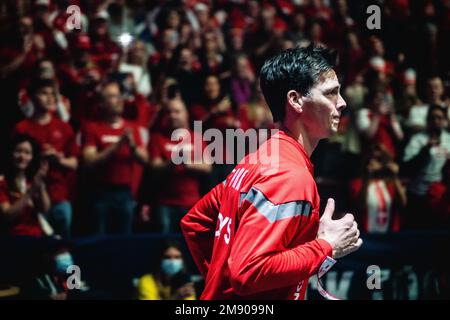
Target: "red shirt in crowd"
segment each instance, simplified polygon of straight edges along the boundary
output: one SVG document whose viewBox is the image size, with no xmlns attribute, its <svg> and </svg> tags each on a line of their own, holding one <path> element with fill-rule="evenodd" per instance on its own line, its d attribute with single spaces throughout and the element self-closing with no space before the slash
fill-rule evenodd
<svg viewBox="0 0 450 320">
<path fill-rule="evenodd" d="M 213 104 L 210 105 L 197 105 L 193 106 L 190 110 L 190 118 L 193 121 L 202 121 L 202 126 L 203 130 L 206 130 L 212 128 L 220 130 L 220 131 L 225 134 L 227 128 L 233 128 L 233 125 L 229 125 L 232 120 L 237 120 L 231 108 L 223 112 L 212 115 L 208 117 L 208 113 L 216 106 Z M 224 163 L 229 159 L 232 151 L 227 148 L 231 147 L 224 143 L 222 150 L 216 150 L 223 153 L 215 155 L 219 158 L 222 158 Z M 207 121 L 202 120 L 207 117 Z"/>
<path fill-rule="evenodd" d="M 366 233 L 380 233 L 397 232 L 400 230 L 401 222 L 401 218 L 397 200 L 398 196 L 394 182 L 391 182 L 381 179 L 374 180 L 369 183 L 367 187 L 366 194 L 362 195 L 364 183 L 361 178 L 350 181 L 350 195 L 355 206 L 355 207 L 359 207 L 361 202 L 361 197 L 364 197 L 364 207 L 360 213 L 362 228 Z"/>
<path fill-rule="evenodd" d="M 329 243 L 321 239 L 316 239 L 319 225 L 319 213 L 320 199 L 313 176 L 313 166 L 303 147 L 294 139 L 281 131 L 260 147 L 257 152 L 245 157 L 224 182 L 218 185 L 197 203 L 182 220 L 181 224 L 183 232 L 195 262 L 206 281 L 202 299 L 303 299 L 308 285 L 308 279 L 317 272 L 322 262 L 333 253 Z M 255 161 L 255 155 L 259 156 L 260 162 Z"/>
<path fill-rule="evenodd" d="M 9 235 L 32 236 L 38 237 L 43 235 L 41 227 L 38 221 L 36 213 L 32 205 L 29 204 L 12 223 L 8 224 L 4 223 L 0 228 L 0 232 L 4 232 Z M 7 182 L 4 176 L 0 176 L 0 204 L 4 204 L 8 203 L 12 205 L 16 202 L 24 195 L 17 191 L 12 191 L 9 187 Z"/>
<path fill-rule="evenodd" d="M 159 188 L 160 192 L 157 198 L 159 204 L 174 206 L 179 206 L 186 209 L 190 209 L 200 198 L 200 188 L 201 184 L 199 176 L 194 172 L 187 170 L 183 164 L 173 166 L 175 168 L 169 172 L 161 183 Z M 172 141 L 170 135 L 166 135 L 159 133 L 154 133 L 151 137 L 149 148 L 149 154 L 152 159 L 159 158 L 165 161 L 171 161 L 172 153 L 183 144 L 183 150 L 186 150 L 192 161 L 194 154 L 195 142 L 195 136 L 193 131 L 189 131 L 191 139 L 185 139 L 181 142 L 177 141 Z M 201 143 L 201 149 L 198 155 L 201 156 L 203 149 L 203 143 Z M 201 141 L 201 137 L 197 138 Z"/>
<path fill-rule="evenodd" d="M 444 183 L 440 182 L 435 183 L 431 184 L 428 190 L 427 197 L 428 201 L 428 205 L 433 215 L 434 221 L 438 225 L 442 226 L 442 223 L 450 223 L 450 193 L 448 188 Z"/>
<path fill-rule="evenodd" d="M 135 159 L 129 146 L 125 145 L 118 149 L 113 157 L 93 171 L 97 183 L 107 186 L 128 186 L 132 189 L 135 182 L 138 178 L 138 174 L 135 169 Z M 95 146 L 99 152 L 105 149 L 109 146 L 119 141 L 126 128 L 131 128 L 133 133 L 134 140 L 137 147 L 144 147 L 144 143 L 140 133 L 139 128 L 135 123 L 124 120 L 112 125 L 103 121 L 90 122 L 85 125 L 82 136 L 83 138 L 83 147 Z"/>
<path fill-rule="evenodd" d="M 77 157 L 79 152 L 75 139 L 75 135 L 70 125 L 57 118 L 52 116 L 50 121 L 46 124 L 40 124 L 32 119 L 26 119 L 18 123 L 14 129 L 15 134 L 26 134 L 32 137 L 39 143 L 42 153 L 51 146 L 58 152 L 63 153 L 65 157 Z M 53 205 L 69 199 L 69 194 L 70 188 L 68 177 L 75 172 L 72 170 L 59 166 L 50 162 L 50 166 L 47 178 L 47 185 L 50 197 Z"/>
</svg>

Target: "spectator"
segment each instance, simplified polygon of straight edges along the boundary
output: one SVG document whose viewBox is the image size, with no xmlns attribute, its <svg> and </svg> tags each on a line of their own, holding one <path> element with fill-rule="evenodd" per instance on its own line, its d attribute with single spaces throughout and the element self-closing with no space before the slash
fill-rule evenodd
<svg viewBox="0 0 450 320">
<path fill-rule="evenodd" d="M 429 223 L 435 228 L 450 228 L 450 160 L 447 160 L 445 164 L 442 169 L 442 181 L 432 183 L 429 188 L 427 194 L 427 205 L 429 209 L 432 214 L 430 218 L 431 222 Z"/>
<path fill-rule="evenodd" d="M 91 41 L 91 45 L 90 52 L 94 61 L 96 62 L 105 73 L 115 67 L 117 62 L 118 62 L 120 50 L 119 46 L 112 40 L 111 40 L 108 29 L 108 20 L 109 14 L 105 11 L 101 11 L 96 13 L 90 23 L 89 28 L 89 36 Z"/>
<path fill-rule="evenodd" d="M 354 212 L 360 212 L 360 221 L 362 228 L 366 233 L 381 233 L 398 232 L 401 227 L 401 220 L 400 215 L 407 203 L 406 192 L 398 176 L 399 170 L 399 166 L 394 160 L 390 154 L 383 145 L 377 144 L 372 146 L 363 164 L 363 172 L 361 177 L 351 181 L 350 186 L 350 193 L 354 208 Z"/>
<path fill-rule="evenodd" d="M 64 237 L 70 237 L 72 217 L 72 206 L 70 202 L 70 180 L 68 179 L 78 167 L 78 150 L 75 140 L 75 135 L 70 125 L 62 121 L 53 115 L 51 111 L 54 105 L 55 93 L 54 91 L 55 85 L 54 81 L 47 79 L 35 79 L 29 88 L 29 95 L 34 107 L 34 111 L 32 117 L 24 120 L 16 124 L 15 130 L 15 134 L 27 134 L 34 138 L 40 145 L 42 156 L 48 160 L 49 166 L 49 171 L 47 179 L 47 183 L 52 204 L 52 206 L 48 214 L 49 221 L 56 233 Z"/>
<path fill-rule="evenodd" d="M 150 68 L 152 84 L 153 87 L 157 87 L 158 83 L 167 76 L 170 67 L 173 60 L 174 53 L 179 44 L 179 35 L 177 30 L 169 29 L 165 29 L 158 35 L 157 42 L 157 51 L 150 56 Z"/>
<path fill-rule="evenodd" d="M 198 54 L 202 69 L 202 74 L 212 74 L 217 75 L 219 79 L 223 79 L 230 76 L 229 63 L 227 63 L 225 53 L 224 55 L 223 41 L 221 33 L 217 32 L 208 32 L 203 35 L 203 39 L 202 41 L 203 45 Z"/>
<path fill-rule="evenodd" d="M 306 35 L 306 19 L 304 14 L 301 10 L 297 10 L 293 15 L 292 20 L 292 27 L 289 32 L 289 37 L 295 42 L 293 43 L 299 44 L 303 41 L 305 41 Z"/>
<path fill-rule="evenodd" d="M 437 76 L 433 76 L 427 80 L 426 93 L 427 97 L 426 104 L 417 104 L 412 106 L 409 112 L 407 123 L 408 127 L 410 127 L 413 132 L 418 132 L 425 129 L 427 125 L 427 116 L 430 105 L 438 105 L 444 107 L 446 106 L 444 99 L 444 87 L 443 82 L 441 78 Z M 449 115 L 446 116 L 449 117 Z"/>
<path fill-rule="evenodd" d="M 257 129 L 269 129 L 274 127 L 272 115 L 270 111 L 262 94 L 259 84 L 259 79 L 256 79 L 256 83 L 253 85 L 251 95 L 249 99 L 248 103 L 238 105 L 238 117 L 240 128 L 245 131 L 252 128 Z"/>
<path fill-rule="evenodd" d="M 400 93 L 396 98 L 397 106 L 396 108 L 401 116 L 403 121 L 402 121 L 404 125 L 407 130 L 415 133 L 425 128 L 425 121 L 426 114 L 423 118 L 420 114 L 421 110 L 418 114 L 412 111 L 413 108 L 422 108 L 419 106 L 423 105 L 423 104 L 419 97 L 417 92 L 416 79 L 416 73 L 414 69 L 409 68 L 403 72 L 401 79 L 400 88 Z"/>
<path fill-rule="evenodd" d="M 403 132 L 394 110 L 391 98 L 388 94 L 381 89 L 375 89 L 368 98 L 370 108 L 363 108 L 358 111 L 357 118 L 357 129 L 369 143 L 379 143 L 386 147 L 391 156 L 395 158 L 397 154 L 397 145 L 403 138 Z"/>
<path fill-rule="evenodd" d="M 1 62 L 0 67 L 0 76 L 3 78 L 10 77 L 10 82 L 13 78 L 16 85 L 31 75 L 32 70 L 34 63 L 45 55 L 46 51 L 44 39 L 38 34 L 34 33 L 33 22 L 31 16 L 25 16 L 18 19 L 16 29 L 12 31 L 12 35 L 17 35 L 11 38 L 9 45 L 4 47 L 0 51 Z"/>
<path fill-rule="evenodd" d="M 132 169 L 136 161 L 146 165 L 148 160 L 147 153 L 137 126 L 133 123 L 123 119 L 124 104 L 119 83 L 113 80 L 108 80 L 103 83 L 100 89 L 101 101 L 100 105 L 101 119 L 88 124 L 83 131 L 83 139 L 82 156 L 84 164 L 90 175 L 90 184 L 94 188 L 91 201 L 92 217 L 94 221 L 94 230 L 96 234 L 103 234 L 110 231 L 126 234 L 131 233 L 134 202 L 131 189 L 136 178 Z"/>
<path fill-rule="evenodd" d="M 235 58 L 230 81 L 231 83 L 231 94 L 234 102 L 238 104 L 238 105 L 248 103 L 252 93 L 252 88 L 254 85 L 255 80 L 255 76 L 249 61 L 246 56 L 242 55 Z"/>
<path fill-rule="evenodd" d="M 193 104 L 198 102 L 200 94 L 198 84 L 201 80 L 200 73 L 201 65 L 197 60 L 190 48 L 185 47 L 181 47 L 177 50 L 177 54 L 175 56 L 175 69 L 172 73 L 172 76 L 177 79 L 179 86 L 180 92 L 184 102 L 187 104 L 188 108 L 192 106 Z"/>
<path fill-rule="evenodd" d="M 180 246 L 174 242 L 168 242 L 163 248 L 162 252 L 158 261 L 158 265 L 155 266 L 153 272 L 145 275 L 140 278 L 138 284 L 138 300 L 196 300 L 196 295 L 194 285 L 187 273 L 183 255 Z"/>
<path fill-rule="evenodd" d="M 233 111 L 232 104 L 229 96 L 223 93 L 220 82 L 218 77 L 214 75 L 208 75 L 205 79 L 203 90 L 203 101 L 198 105 L 191 108 L 191 114 L 192 120 L 201 121 L 204 129 L 213 128 L 220 130 L 224 135 L 227 128 L 238 128 L 239 124 Z M 232 169 L 232 165 L 227 165 L 231 159 L 231 153 L 228 146 L 225 143 L 222 150 L 216 150 L 216 159 L 223 159 L 223 162 L 218 162 L 214 165 L 213 170 L 214 181 L 218 183 L 224 180 L 227 175 Z"/>
<path fill-rule="evenodd" d="M 50 199 L 46 189 L 45 180 L 49 165 L 45 162 L 40 163 L 40 154 L 39 145 L 30 137 L 22 135 L 15 136 L 11 143 L 11 148 L 8 153 L 8 165 L 5 171 L 5 175 L 0 176 L 0 234 L 33 236 L 37 237 L 45 235 L 41 223 L 45 218 L 41 215 L 48 212 L 50 208 Z"/>
<path fill-rule="evenodd" d="M 34 271 L 35 276 L 31 282 L 25 282 L 22 288 L 22 297 L 26 299 L 53 300 L 68 300 L 88 298 L 89 289 L 85 282 L 73 276 L 73 269 L 68 269 L 76 264 L 68 246 L 64 243 L 50 243 L 50 248 L 46 249 Z M 92 295 L 91 298 L 97 298 Z M 75 286 L 76 290 L 73 290 Z"/>
<path fill-rule="evenodd" d="M 50 108 L 53 115 L 54 115 L 63 121 L 68 122 L 70 118 L 70 100 L 66 97 L 61 94 L 59 88 L 59 83 L 54 65 L 52 61 L 44 58 L 37 62 L 36 70 L 33 78 L 42 79 L 46 79 L 51 80 L 55 83 L 54 90 L 55 94 L 53 103 Z M 32 116 L 34 112 L 34 106 L 29 97 L 25 88 L 23 88 L 19 93 L 19 105 L 23 114 L 28 118 Z"/>
<path fill-rule="evenodd" d="M 437 105 L 432 105 L 429 109 L 427 117 L 427 131 L 413 135 L 405 149 L 404 155 L 403 159 L 406 173 L 410 175 L 411 179 L 408 186 L 409 212 L 412 220 L 411 223 L 413 227 L 418 227 L 420 222 L 421 215 L 425 210 L 426 197 L 429 187 L 432 183 L 441 181 L 442 177 L 442 170 L 450 151 L 450 135 L 447 131 L 448 120 L 447 117 L 447 110 Z"/>
<path fill-rule="evenodd" d="M 155 133 L 152 137 L 150 144 L 151 166 L 153 170 L 159 173 L 156 179 L 158 184 L 157 207 L 155 211 L 155 219 L 158 226 L 158 230 L 164 233 L 173 232 L 181 232 L 179 225 L 180 220 L 186 213 L 201 197 L 201 176 L 210 173 L 211 169 L 210 165 L 201 160 L 193 157 L 198 154 L 202 156 L 204 145 L 200 146 L 201 150 L 196 150 L 195 137 L 196 133 L 189 129 L 189 117 L 185 106 L 182 100 L 178 99 L 173 99 L 168 102 L 167 109 L 168 117 L 170 125 L 170 130 L 167 134 Z M 174 155 L 183 157 L 183 163 L 179 164 L 175 164 L 173 159 Z"/>
<path fill-rule="evenodd" d="M 152 91 L 150 75 L 148 71 L 148 55 L 146 47 L 144 42 L 137 40 L 133 42 L 128 50 L 127 58 L 126 61 L 121 63 L 119 67 L 119 72 L 128 72 L 132 74 L 135 85 L 137 92 L 141 94 L 146 97 L 150 95 Z"/>
</svg>

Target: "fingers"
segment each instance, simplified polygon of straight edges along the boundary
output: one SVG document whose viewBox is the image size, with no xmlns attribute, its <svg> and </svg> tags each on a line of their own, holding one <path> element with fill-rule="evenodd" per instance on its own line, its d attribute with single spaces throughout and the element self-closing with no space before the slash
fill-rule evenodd
<svg viewBox="0 0 450 320">
<path fill-rule="evenodd" d="M 362 246 L 363 242 L 364 241 L 360 238 L 358 238 L 355 242 L 351 244 L 346 246 L 345 248 L 340 250 L 334 254 L 333 253 L 333 257 L 337 258 L 341 258 L 347 255 L 356 251 Z"/>
<path fill-rule="evenodd" d="M 348 234 L 352 237 L 356 237 L 355 241 L 358 237 L 357 237 L 359 230 L 358 231 L 358 226 L 356 222 L 357 221 L 353 221 L 352 225 L 348 230 Z"/>
<path fill-rule="evenodd" d="M 362 245 L 363 244 L 363 240 L 360 238 L 358 238 L 358 240 L 348 248 L 349 252 L 347 253 L 351 253 L 357 251 Z"/>
<path fill-rule="evenodd" d="M 354 221 L 354 217 L 353 214 L 349 213 L 347 213 L 344 215 L 345 216 L 341 218 L 342 222 L 346 224 L 350 227 L 351 227 Z"/>
<path fill-rule="evenodd" d="M 324 210 L 324 212 L 322 216 L 322 219 L 327 219 L 331 220 L 335 209 L 335 202 L 333 198 L 329 198 L 327 202 L 327 204 Z"/>
</svg>

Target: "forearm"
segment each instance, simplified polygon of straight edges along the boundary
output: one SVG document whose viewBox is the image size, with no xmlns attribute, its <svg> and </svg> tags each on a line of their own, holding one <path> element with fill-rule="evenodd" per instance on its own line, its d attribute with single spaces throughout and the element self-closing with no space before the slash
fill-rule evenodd
<svg viewBox="0 0 450 320">
<path fill-rule="evenodd" d="M 215 232 L 220 205 L 220 199 L 223 188 L 223 184 L 221 183 L 214 188 L 197 203 L 182 219 L 180 225 L 187 244 L 189 248 L 194 261 L 203 277 L 206 277 L 208 270 L 215 238 Z"/>
<path fill-rule="evenodd" d="M 23 53 L 20 55 L 7 65 L 0 67 L 0 74 L 4 77 L 6 77 L 19 68 L 23 63 L 26 57 L 26 55 L 27 54 Z"/>
<path fill-rule="evenodd" d="M 83 159 L 84 157 L 84 162 L 87 167 L 95 167 L 102 164 L 106 162 L 114 155 L 117 150 L 119 146 L 119 144 L 117 143 L 110 146 L 101 151 L 98 151 L 94 153 L 85 153 Z"/>
<path fill-rule="evenodd" d="M 379 117 L 377 116 L 375 116 L 370 123 L 370 125 L 365 131 L 366 136 L 370 139 L 371 138 L 373 138 L 377 131 L 379 127 Z"/>
<path fill-rule="evenodd" d="M 404 136 L 403 130 L 402 129 L 398 121 L 392 120 L 391 124 L 392 130 L 397 140 L 399 141 L 403 140 Z"/>
<path fill-rule="evenodd" d="M 238 252 L 231 255 L 228 262 L 230 267 L 231 279 L 231 283 L 237 294 L 242 295 L 248 295 L 263 291 L 276 289 L 298 284 L 299 281 L 306 280 L 317 272 L 321 264 L 327 256 L 332 256 L 332 247 L 324 239 L 317 239 L 278 253 L 269 253 L 266 255 L 250 256 L 245 259 L 241 259 Z"/>
<path fill-rule="evenodd" d="M 11 205 L 4 205 L 0 208 L 0 212 L 3 217 L 8 221 L 12 221 L 19 217 L 23 211 L 28 205 L 28 204 L 31 199 L 31 194 L 28 192 L 17 201 Z"/>
<path fill-rule="evenodd" d="M 417 170 L 420 169 L 424 167 L 428 161 L 430 157 L 430 145 L 429 147 L 428 145 L 423 147 L 417 155 L 413 157 L 408 161 L 404 162 L 406 167 L 409 171 L 413 170 Z"/>
<path fill-rule="evenodd" d="M 51 207 L 51 202 L 50 197 L 45 187 L 42 187 L 37 196 L 35 200 L 35 202 L 37 209 L 41 212 L 45 213 L 49 211 Z"/>
<path fill-rule="evenodd" d="M 78 159 L 75 157 L 70 157 L 66 158 L 62 158 L 59 163 L 63 168 L 71 169 L 72 170 L 76 170 L 78 167 Z"/>
<path fill-rule="evenodd" d="M 194 163 L 192 164 L 187 164 L 185 165 L 186 169 L 194 172 L 203 173 L 207 174 L 212 172 L 212 166 L 209 164 L 204 163 L 200 163 L 196 164 Z"/>
<path fill-rule="evenodd" d="M 406 191 L 399 178 L 395 178 L 394 183 L 395 183 L 395 187 L 397 192 L 400 203 L 403 207 L 407 205 L 407 198 Z"/>
<path fill-rule="evenodd" d="M 134 148 L 136 149 L 132 149 L 133 155 L 136 160 L 140 163 L 143 164 L 147 164 L 149 160 L 147 151 L 145 149 L 141 148 Z"/>
</svg>

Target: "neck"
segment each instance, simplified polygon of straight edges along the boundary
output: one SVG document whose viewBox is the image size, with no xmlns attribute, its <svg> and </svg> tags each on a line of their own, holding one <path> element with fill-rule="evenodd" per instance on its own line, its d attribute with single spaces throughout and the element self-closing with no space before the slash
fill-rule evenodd
<svg viewBox="0 0 450 320">
<path fill-rule="evenodd" d="M 293 120 L 286 120 L 280 124 L 279 128 L 284 131 L 290 136 L 303 146 L 309 158 L 317 146 L 320 139 L 315 138 L 310 135 L 301 122 Z"/>
<path fill-rule="evenodd" d="M 34 111 L 33 119 L 37 122 L 41 124 L 45 124 L 49 122 L 51 119 L 51 115 L 49 112 L 42 110 L 36 109 L 35 113 Z"/>
<path fill-rule="evenodd" d="M 15 177 L 17 178 L 15 179 L 22 179 L 26 177 L 25 172 L 25 170 L 18 170 L 16 173 Z"/>
<path fill-rule="evenodd" d="M 105 115 L 105 119 L 104 117 L 105 122 L 110 123 L 108 124 L 113 124 L 117 123 L 121 121 L 122 117 L 118 115 Z"/>
</svg>

